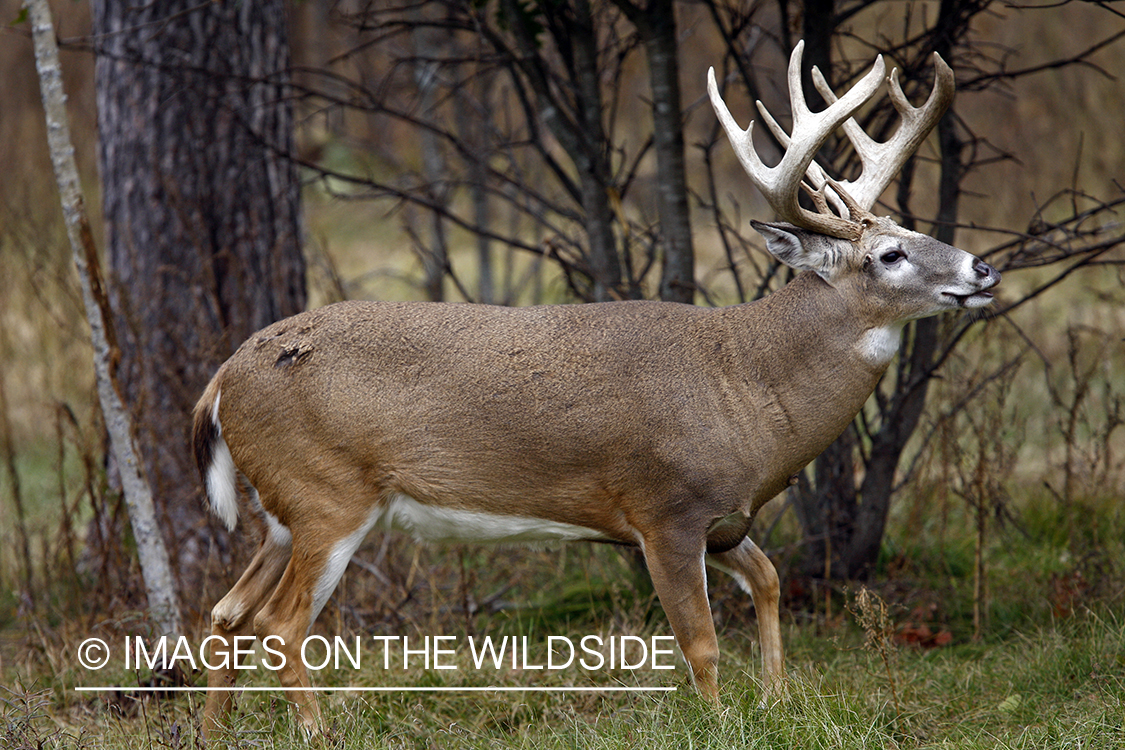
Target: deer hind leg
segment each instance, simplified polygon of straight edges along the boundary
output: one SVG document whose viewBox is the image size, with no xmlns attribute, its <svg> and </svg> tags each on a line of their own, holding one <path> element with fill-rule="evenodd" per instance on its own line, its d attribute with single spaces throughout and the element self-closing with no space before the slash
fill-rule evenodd
<svg viewBox="0 0 1125 750">
<path fill-rule="evenodd" d="M 290 558 L 291 542 L 289 531 L 270 517 L 269 529 L 249 565 L 235 585 L 212 609 L 212 624 L 208 662 L 219 667 L 208 671 L 208 687 L 212 689 L 208 694 L 204 712 L 204 731 L 208 734 L 221 728 L 233 704 L 233 692 L 220 688 L 232 688 L 236 682 L 238 671 L 233 652 L 236 637 L 253 637 L 253 619 L 276 587 Z"/>
<path fill-rule="evenodd" d="M 320 731 L 320 713 L 303 660 L 302 645 L 311 627 L 341 578 L 350 559 L 378 518 L 378 512 L 372 512 L 367 519 L 359 519 L 336 516 L 304 520 L 302 527 L 293 529 L 293 554 L 273 594 L 254 618 L 253 631 L 261 641 L 273 636 L 268 645 L 283 656 L 272 660 L 275 665 L 283 659 L 283 664 L 277 673 L 283 687 L 290 689 L 289 696 L 295 705 L 300 721 L 310 735 Z"/>
<path fill-rule="evenodd" d="M 684 544 L 683 536 L 654 539 L 646 538 L 643 547 L 646 562 L 655 590 L 671 626 L 674 636 L 690 668 L 694 683 L 702 695 L 713 703 L 718 703 L 718 645 L 706 589 L 706 576 L 703 559 L 705 550 L 702 535 L 696 544 Z"/>
<path fill-rule="evenodd" d="M 783 653 L 781 639 L 778 607 L 780 596 L 779 580 L 772 562 L 749 538 L 744 538 L 738 546 L 725 552 L 707 555 L 707 563 L 732 575 L 752 597 L 757 611 L 760 644 L 762 651 L 765 694 L 764 702 L 780 697 L 784 688 Z"/>
</svg>

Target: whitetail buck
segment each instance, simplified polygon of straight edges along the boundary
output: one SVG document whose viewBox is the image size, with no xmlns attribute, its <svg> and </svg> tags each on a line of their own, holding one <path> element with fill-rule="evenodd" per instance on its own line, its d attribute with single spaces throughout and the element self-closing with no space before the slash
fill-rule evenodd
<svg viewBox="0 0 1125 750">
<path fill-rule="evenodd" d="M 464 304 L 344 302 L 274 323 L 249 339 L 218 371 L 195 408 L 194 447 L 213 511 L 232 529 L 237 521 L 239 472 L 252 486 L 251 499 L 269 529 L 246 573 L 212 611 L 213 663 L 233 635 L 281 636 L 288 666 L 278 674 L 284 687 L 306 688 L 311 684 L 297 650 L 366 534 L 375 527 L 402 530 L 419 540 L 506 542 L 589 540 L 636 546 L 642 551 L 663 608 L 700 692 L 716 701 L 718 648 L 707 596 L 705 562 L 728 572 L 751 594 L 757 607 L 767 695 L 783 681 L 776 570 L 746 534 L 757 510 L 844 430 L 865 403 L 897 349 L 904 322 L 945 311 L 987 305 L 1000 274 L 972 255 L 869 213 L 879 195 L 947 108 L 953 93 L 953 74 L 937 56 L 935 89 L 923 107 L 911 107 L 892 73 L 888 88 L 904 124 L 885 145 L 872 142 L 850 118 L 884 83 L 883 61 L 839 100 L 814 76 L 830 107 L 810 113 L 800 86 L 801 45 L 796 46 L 788 69 L 794 131 L 788 136 L 761 110 L 788 150 L 777 167 L 765 167 L 719 97 L 712 70 L 708 81 L 712 104 L 745 168 L 785 223 L 754 223 L 777 258 L 803 273 L 779 291 L 752 303 L 717 309 L 644 301 L 511 308 Z M 864 163 L 856 183 L 832 182 L 812 159 L 828 135 L 842 124 Z M 204 727 L 222 727 L 231 693 L 217 690 L 208 694 Z M 320 712 L 311 692 L 292 692 L 305 726 L 317 727 Z M 236 670 L 211 670 L 209 687 L 233 686 Z M 811 193 L 816 212 L 797 204 L 801 188 Z"/>
</svg>

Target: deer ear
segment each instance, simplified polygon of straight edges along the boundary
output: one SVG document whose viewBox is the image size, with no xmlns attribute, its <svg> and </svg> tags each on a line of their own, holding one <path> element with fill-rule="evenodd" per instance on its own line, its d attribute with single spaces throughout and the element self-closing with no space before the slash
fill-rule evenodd
<svg viewBox="0 0 1125 750">
<path fill-rule="evenodd" d="M 769 223 L 752 220 L 751 225 L 765 238 L 768 251 L 781 262 L 797 270 L 812 270 L 826 280 L 830 278 L 834 259 L 838 253 L 832 252 L 832 243 L 840 241 L 822 234 L 804 229 L 785 222 Z"/>
</svg>

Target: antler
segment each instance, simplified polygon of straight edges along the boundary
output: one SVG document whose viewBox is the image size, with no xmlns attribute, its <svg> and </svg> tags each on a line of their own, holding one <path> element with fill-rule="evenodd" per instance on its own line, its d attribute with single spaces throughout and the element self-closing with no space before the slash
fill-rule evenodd
<svg viewBox="0 0 1125 750">
<path fill-rule="evenodd" d="M 916 109 L 909 104 L 898 83 L 896 70 L 890 77 L 890 96 L 904 123 L 892 139 L 879 145 L 865 133 L 851 115 L 875 94 L 883 79 L 885 67 L 881 56 L 877 57 L 872 70 L 841 98 L 834 95 L 815 65 L 812 71 L 813 83 L 830 106 L 816 115 L 807 106 L 800 80 L 803 40 L 796 45 L 789 61 L 788 80 L 793 119 L 793 136 L 787 135 L 759 100 L 756 104 L 765 122 L 786 151 L 780 163 L 772 168 L 766 167 L 752 145 L 753 121 L 744 132 L 737 124 L 719 95 L 713 68 L 709 71 L 708 88 L 712 105 L 746 171 L 782 220 L 831 236 L 856 240 L 873 218 L 870 210 L 879 195 L 948 108 L 953 96 L 953 71 L 935 54 L 936 85 L 925 105 Z M 861 176 L 855 183 L 833 181 L 813 159 L 829 135 L 841 124 L 860 157 L 863 168 Z M 798 189 L 807 190 L 819 211 L 813 212 L 798 205 Z M 835 206 L 839 216 L 828 209 L 829 200 Z"/>
<path fill-rule="evenodd" d="M 892 138 L 880 145 L 867 135 L 855 120 L 850 118 L 843 123 L 844 130 L 860 158 L 862 166 L 861 176 L 854 182 L 843 181 L 839 183 L 859 205 L 869 210 L 906 161 L 931 131 L 952 103 L 955 87 L 953 72 L 936 51 L 933 55 L 935 72 L 934 87 L 924 105 L 916 108 L 909 103 L 898 81 L 898 69 L 892 70 L 889 80 L 889 91 L 891 99 L 903 122 Z M 814 85 L 826 102 L 833 103 L 838 99 L 815 66 L 811 72 Z"/>
</svg>

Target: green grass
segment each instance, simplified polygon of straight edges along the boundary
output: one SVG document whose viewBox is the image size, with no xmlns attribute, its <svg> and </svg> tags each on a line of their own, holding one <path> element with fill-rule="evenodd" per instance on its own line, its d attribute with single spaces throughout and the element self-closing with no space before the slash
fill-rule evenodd
<svg viewBox="0 0 1125 750">
<path fill-rule="evenodd" d="M 969 644 L 934 650 L 898 649 L 889 677 L 872 653 L 861 648 L 862 636 L 853 626 L 843 625 L 827 636 L 814 634 L 813 628 L 789 628 L 788 698 L 763 710 L 750 652 L 741 633 L 724 634 L 723 707 L 715 711 L 687 686 L 682 665 L 674 674 L 639 673 L 642 684 L 674 684 L 678 692 L 618 695 L 503 693 L 321 694 L 329 747 L 599 748 L 948 748 L 1113 748 L 1125 744 L 1125 622 L 1087 612 L 1051 627 L 1032 630 L 989 645 Z M 124 696 L 88 698 L 68 694 L 65 679 L 51 686 L 18 683 L 0 696 L 0 736 L 12 738 L 6 747 L 192 747 L 198 736 L 199 696 L 135 702 Z M 264 694 L 244 694 L 232 722 L 232 746 L 271 748 L 305 747 L 305 740 L 282 699 Z M 350 684 L 415 685 L 421 682 L 455 686 L 481 682 L 471 671 L 404 675 L 380 670 L 349 673 Z M 898 687 L 899 711 L 895 710 L 889 687 L 892 677 Z M 524 675 L 507 675 L 503 684 L 528 684 Z"/>
</svg>

